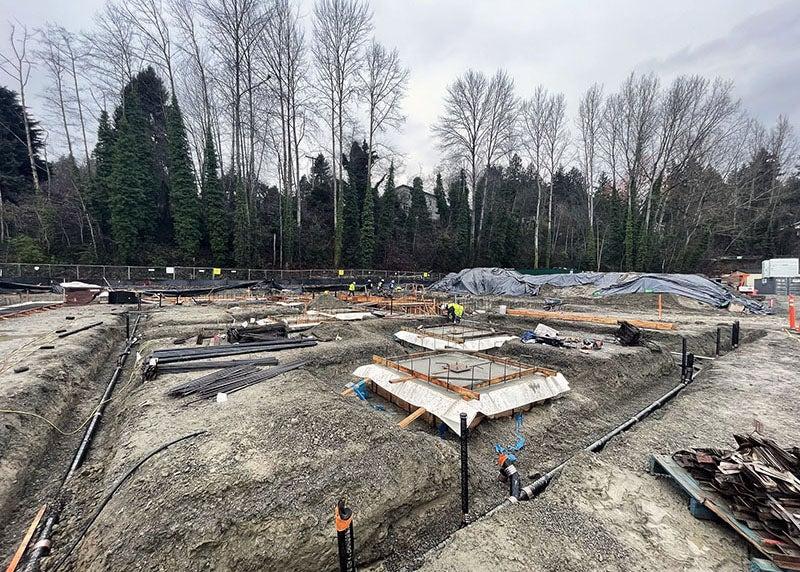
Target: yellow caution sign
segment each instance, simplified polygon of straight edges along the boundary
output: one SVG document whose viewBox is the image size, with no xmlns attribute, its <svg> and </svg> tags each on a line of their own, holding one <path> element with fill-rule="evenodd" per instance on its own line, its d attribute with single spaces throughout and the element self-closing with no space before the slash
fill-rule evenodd
<svg viewBox="0 0 800 572">
<path fill-rule="evenodd" d="M 221 268 L 213 268 L 212 273 L 213 276 L 217 276 L 221 275 Z"/>
<path fill-rule="evenodd" d="M 429 273 L 427 272 L 423 272 L 423 278 L 429 278 Z"/>
<path fill-rule="evenodd" d="M 340 276 L 344 276 L 345 272 L 343 269 L 339 269 L 338 271 L 338 275 Z"/>
</svg>

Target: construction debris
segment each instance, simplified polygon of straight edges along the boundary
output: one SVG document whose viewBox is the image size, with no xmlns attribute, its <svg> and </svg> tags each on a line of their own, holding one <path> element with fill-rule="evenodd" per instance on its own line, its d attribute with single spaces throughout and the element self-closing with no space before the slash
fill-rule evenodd
<svg viewBox="0 0 800 572">
<path fill-rule="evenodd" d="M 673 456 L 674 460 L 704 486 L 714 490 L 729 504 L 735 518 L 766 538 L 769 545 L 779 549 L 783 556 L 776 559 L 777 564 L 795 570 L 800 570 L 800 451 L 798 447 L 782 448 L 776 442 L 756 433 L 745 436 L 734 435 L 737 445 L 736 450 L 706 449 L 702 448 L 676 452 Z M 790 559 L 790 563 L 784 562 L 784 557 Z"/>
<path fill-rule="evenodd" d="M 262 324 L 248 325 L 241 328 L 237 327 L 232 327 L 227 330 L 227 338 L 230 343 L 239 342 L 253 342 L 274 340 L 280 338 L 285 338 L 287 333 L 287 326 L 283 323 L 274 322 Z"/>
<path fill-rule="evenodd" d="M 603 340 L 589 337 L 581 338 L 563 336 L 555 329 L 539 323 L 533 331 L 526 331 L 521 334 L 520 339 L 523 343 L 534 343 L 550 345 L 555 347 L 574 348 L 586 350 L 600 350 L 603 346 Z"/>
<path fill-rule="evenodd" d="M 252 353 L 316 346 L 318 341 L 307 338 L 293 340 L 285 339 L 247 343 L 213 346 L 192 347 L 188 348 L 155 350 L 150 356 L 150 361 L 154 358 L 161 364 L 195 360 L 199 359 L 229 356 Z"/>
<path fill-rule="evenodd" d="M 622 346 L 634 346 L 638 345 L 641 339 L 641 332 L 638 328 L 627 321 L 619 322 L 620 326 L 614 335 Z"/>
<path fill-rule="evenodd" d="M 58 338 L 64 338 L 72 335 L 78 333 L 82 332 L 95 327 L 104 324 L 101 320 L 100 322 L 96 322 L 83 327 L 68 331 L 58 334 Z"/>
<path fill-rule="evenodd" d="M 195 394 L 199 399 L 207 399 L 216 397 L 218 393 L 230 394 L 260 382 L 304 366 L 305 362 L 298 361 L 266 369 L 262 369 L 250 364 L 211 373 L 174 387 L 166 394 L 172 397 L 184 397 Z"/>
<path fill-rule="evenodd" d="M 249 360 L 206 361 L 190 362 L 183 361 L 183 362 L 160 364 L 157 359 L 155 364 L 148 363 L 145 367 L 144 376 L 146 380 L 154 379 L 157 375 L 173 373 L 182 373 L 194 371 L 201 371 L 207 369 L 220 369 L 233 368 L 248 365 L 276 365 L 280 362 L 274 357 L 266 357 Z"/>
</svg>

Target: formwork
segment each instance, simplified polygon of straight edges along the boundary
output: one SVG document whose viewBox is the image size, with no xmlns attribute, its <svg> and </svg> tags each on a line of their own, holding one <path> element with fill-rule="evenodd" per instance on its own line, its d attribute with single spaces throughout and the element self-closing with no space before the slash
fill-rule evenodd
<svg viewBox="0 0 800 572">
<path fill-rule="evenodd" d="M 505 343 L 517 337 L 506 333 L 498 332 L 493 329 L 483 329 L 455 324 L 444 325 L 422 328 L 411 331 L 402 329 L 394 334 L 397 339 L 430 350 L 441 350 L 454 349 L 470 351 L 483 351 L 493 348 L 501 347 Z"/>
<path fill-rule="evenodd" d="M 528 410 L 536 403 L 559 396 L 569 390 L 569 384 L 560 372 L 511 359 L 474 352 L 424 352 L 393 357 L 373 356 L 373 363 L 359 367 L 352 374 L 363 379 L 375 393 L 408 411 L 424 408 L 424 417 L 429 423 L 443 422 L 456 433 L 460 435 L 460 413 L 466 413 L 469 427 L 475 427 L 485 418 L 497 418 Z"/>
</svg>

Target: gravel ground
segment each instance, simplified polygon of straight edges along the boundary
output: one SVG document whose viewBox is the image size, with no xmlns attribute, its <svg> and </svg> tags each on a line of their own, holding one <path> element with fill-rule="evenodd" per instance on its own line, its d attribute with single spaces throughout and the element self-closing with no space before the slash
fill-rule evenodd
<svg viewBox="0 0 800 572">
<path fill-rule="evenodd" d="M 800 429 L 800 403 L 786 396 L 795 395 L 800 387 L 797 377 L 800 341 L 774 328 L 767 335 L 718 360 L 703 371 L 699 378 L 671 403 L 631 431 L 614 440 L 599 455 L 581 454 L 572 460 L 552 485 L 537 499 L 511 506 L 454 534 L 445 546 L 428 554 L 422 570 L 481 570 L 501 568 L 507 570 L 687 570 L 740 571 L 746 568 L 747 544 L 724 525 L 694 519 L 688 511 L 685 497 L 669 482 L 646 474 L 647 456 L 695 446 L 733 446 L 732 434 L 752 431 L 754 419 L 765 423 L 765 433 L 786 445 L 796 445 Z"/>
</svg>

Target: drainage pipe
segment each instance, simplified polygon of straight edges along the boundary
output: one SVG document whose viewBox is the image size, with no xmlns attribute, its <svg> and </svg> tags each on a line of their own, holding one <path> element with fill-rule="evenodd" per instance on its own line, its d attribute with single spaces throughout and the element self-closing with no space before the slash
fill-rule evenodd
<svg viewBox="0 0 800 572">
<path fill-rule="evenodd" d="M 74 476 L 75 472 L 82 464 L 88 452 L 89 447 L 106 405 L 116 385 L 117 381 L 134 344 L 137 340 L 134 336 L 141 317 L 138 314 L 131 328 L 124 350 L 117 358 L 117 366 L 109 382 L 86 430 L 83 438 L 74 456 L 68 471 L 62 481 L 60 487 L 60 492 L 66 483 Z M 60 499 L 56 504 L 50 507 L 48 516 L 28 561 L 25 572 L 37 572 L 39 568 L 39 559 L 49 553 L 51 545 L 51 537 L 53 529 L 59 518 L 62 507 Z"/>
<path fill-rule="evenodd" d="M 462 514 L 461 527 L 466 526 L 467 522 L 467 516 L 469 512 L 468 470 L 468 435 L 469 431 L 467 423 L 467 414 L 463 412 L 460 415 L 460 429 L 461 461 L 461 504 Z"/>
<path fill-rule="evenodd" d="M 628 420 L 582 450 L 589 452 L 596 452 L 602 449 L 612 438 L 629 429 L 675 397 L 678 393 L 688 385 L 689 381 L 683 380 L 679 384 Z M 522 488 L 519 496 L 511 496 L 502 503 L 486 513 L 483 517 L 489 517 L 506 506 L 522 500 L 528 500 L 538 496 L 573 457 L 572 456 L 527 486 Z"/>
</svg>

